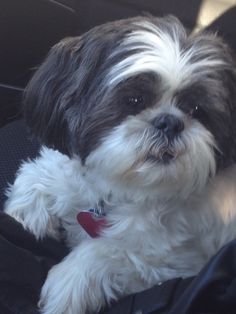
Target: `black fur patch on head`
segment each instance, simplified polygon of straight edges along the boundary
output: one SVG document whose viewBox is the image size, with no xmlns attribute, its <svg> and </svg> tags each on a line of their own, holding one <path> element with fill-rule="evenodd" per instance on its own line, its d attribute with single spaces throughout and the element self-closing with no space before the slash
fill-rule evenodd
<svg viewBox="0 0 236 314">
<path fill-rule="evenodd" d="M 119 45 L 125 36 L 137 28 L 132 22 L 143 21 L 143 16 L 131 19 L 109 23 L 95 28 L 80 37 L 70 38 L 63 40 L 52 48 L 47 58 L 37 71 L 28 85 L 25 93 L 24 110 L 26 120 L 35 135 L 46 145 L 69 155 L 78 154 L 84 160 L 91 151 L 95 148 L 102 136 L 112 128 L 117 125 L 128 115 L 139 112 L 121 102 L 121 94 L 117 99 L 117 91 L 107 92 L 107 83 L 105 79 L 110 69 L 131 52 L 119 50 Z M 139 95 L 142 90 L 144 81 L 148 79 L 144 77 L 127 82 L 127 86 L 132 85 L 136 90 L 133 96 Z M 111 57 L 112 53 L 117 50 L 119 51 L 115 56 Z M 144 18 L 155 22 L 155 18 Z M 154 79 L 150 76 L 149 82 Z"/>
<path fill-rule="evenodd" d="M 63 40 L 52 48 L 48 56 L 33 77 L 26 89 L 24 104 L 24 112 L 27 123 L 35 135 L 40 139 L 43 144 L 56 149 L 68 155 L 79 154 L 83 160 L 95 146 L 97 141 L 104 133 L 120 123 L 123 118 L 130 113 L 124 108 L 123 112 L 120 107 L 120 103 L 115 103 L 114 99 L 114 95 L 106 95 L 106 86 L 104 79 L 110 68 L 124 56 L 123 51 L 114 58 L 108 58 L 119 45 L 127 33 L 131 32 L 134 27 L 129 19 L 99 26 L 93 29 L 81 37 L 70 38 Z M 134 18 L 133 22 L 141 18 Z"/>
</svg>

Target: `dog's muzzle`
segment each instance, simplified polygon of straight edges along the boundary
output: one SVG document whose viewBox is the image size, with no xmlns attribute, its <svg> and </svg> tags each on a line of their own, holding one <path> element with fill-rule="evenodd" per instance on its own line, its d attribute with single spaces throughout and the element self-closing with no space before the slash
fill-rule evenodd
<svg viewBox="0 0 236 314">
<path fill-rule="evenodd" d="M 175 142 L 180 136 L 182 131 L 184 130 L 184 123 L 181 119 L 176 116 L 172 114 L 168 114 L 164 113 L 164 114 L 159 115 L 150 122 L 154 128 L 156 136 L 156 143 L 154 142 L 150 151 L 147 157 L 147 161 L 156 162 L 167 164 L 177 158 L 179 154 L 179 152 L 176 147 Z"/>
</svg>

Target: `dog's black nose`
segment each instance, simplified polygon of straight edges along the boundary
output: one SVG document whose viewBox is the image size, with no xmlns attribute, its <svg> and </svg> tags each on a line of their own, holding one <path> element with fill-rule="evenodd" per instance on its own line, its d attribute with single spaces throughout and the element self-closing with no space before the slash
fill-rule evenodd
<svg viewBox="0 0 236 314">
<path fill-rule="evenodd" d="M 179 118 L 171 114 L 162 114 L 152 120 L 152 123 L 156 129 L 160 131 L 164 134 L 169 138 L 173 138 L 180 133 L 184 129 L 184 125 L 183 121 Z"/>
</svg>

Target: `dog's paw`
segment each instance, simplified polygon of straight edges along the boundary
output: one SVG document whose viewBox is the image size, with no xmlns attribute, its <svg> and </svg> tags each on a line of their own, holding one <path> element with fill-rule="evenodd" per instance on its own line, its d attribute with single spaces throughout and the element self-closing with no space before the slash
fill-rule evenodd
<svg viewBox="0 0 236 314">
<path fill-rule="evenodd" d="M 13 208 L 10 203 L 8 209 L 7 206 L 5 212 L 16 220 L 27 230 L 31 233 L 38 239 L 42 239 L 47 235 L 56 239 L 59 239 L 60 237 L 59 229 L 60 225 L 59 219 L 55 217 L 55 218 L 51 217 L 46 211 L 41 211 L 40 214 L 33 210 L 36 208 L 32 205 L 32 207 L 28 207 L 20 208 L 22 207 Z"/>
<path fill-rule="evenodd" d="M 4 211 L 22 224 L 24 228 L 34 234 L 37 239 L 42 238 L 46 235 L 57 237 L 57 228 L 59 221 L 53 216 L 49 214 L 50 205 L 51 200 L 48 193 L 47 187 L 39 180 L 39 176 L 36 171 L 37 170 L 36 163 L 32 162 L 26 162 L 20 168 L 14 184 L 9 187 L 6 192 L 7 200 L 4 206 Z"/>
<path fill-rule="evenodd" d="M 63 262 L 55 266 L 51 270 L 45 283 L 42 289 L 39 303 L 40 313 L 45 314 L 77 314 L 98 313 L 105 303 L 102 287 L 99 287 L 96 281 L 91 280 L 89 277 L 94 275 L 86 273 L 84 267 L 80 267 L 80 265 L 73 265 Z"/>
<path fill-rule="evenodd" d="M 60 263 L 52 268 L 49 273 L 41 292 L 41 297 L 39 302 L 39 306 L 42 314 L 78 314 L 97 313 L 107 304 L 116 299 L 120 296 L 121 288 L 120 283 L 116 274 L 118 265 L 109 257 L 114 252 L 108 250 L 106 243 L 103 244 L 100 238 L 98 241 L 86 241 L 75 249 Z M 118 271 L 122 272 L 122 264 L 120 264 Z"/>
<path fill-rule="evenodd" d="M 100 237 L 100 238 L 85 241 L 77 247 L 60 263 L 52 268 L 41 291 L 41 298 L 39 303 L 42 314 L 80 314 L 97 313 L 107 304 L 127 294 L 133 293 L 149 287 L 158 281 L 154 273 L 154 269 L 147 266 L 143 260 L 131 252 L 128 254 L 126 249 L 122 250 L 122 243 L 118 240 Z"/>
</svg>

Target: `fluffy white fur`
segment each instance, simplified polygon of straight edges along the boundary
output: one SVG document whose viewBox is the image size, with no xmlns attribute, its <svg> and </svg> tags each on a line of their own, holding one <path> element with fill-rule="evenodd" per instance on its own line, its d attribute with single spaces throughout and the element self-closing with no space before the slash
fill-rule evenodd
<svg viewBox="0 0 236 314">
<path fill-rule="evenodd" d="M 27 161 L 21 166 L 14 184 L 9 188 L 5 211 L 17 219 L 39 239 L 47 234 L 57 237 L 56 227 L 61 222 L 67 231 L 67 243 L 72 249 L 71 253 L 60 263 L 51 270 L 42 290 L 40 303 L 42 314 L 84 314 L 91 311 L 98 312 L 106 303 L 125 295 L 147 288 L 161 281 L 180 276 L 187 277 L 196 274 L 213 254 L 223 245 L 235 237 L 236 209 L 235 168 L 215 176 L 215 162 L 214 151 L 216 147 L 214 136 L 198 121 L 189 117 L 177 108 L 171 99 L 172 91 L 185 82 L 190 75 L 192 81 L 200 68 L 220 66 L 221 61 L 217 59 L 201 59 L 189 65 L 192 50 L 187 53 L 180 52 L 178 41 L 156 29 L 151 24 L 145 24 L 143 30 L 132 34 L 123 44 L 128 49 L 136 49 L 135 44 L 136 37 L 143 42 L 146 48 L 143 53 L 133 55 L 118 63 L 108 75 L 111 86 L 130 76 L 153 68 L 171 88 L 167 88 L 160 106 L 150 108 L 136 115 L 128 117 L 101 140 L 101 144 L 89 154 L 83 166 L 79 157 L 70 158 L 54 150 L 43 147 L 40 157 L 32 161 Z M 98 206 L 102 199 L 107 219 L 110 226 L 104 230 L 98 239 L 90 239 L 77 223 L 76 216 L 79 211 Z M 175 138 L 172 144 L 159 141 L 149 121 L 161 113 L 170 113 L 181 118 L 184 123 L 184 130 L 179 138 Z M 166 149 L 171 150 L 175 158 L 167 164 L 159 161 Z M 153 161 L 148 160 L 149 153 L 157 159 Z"/>
<path fill-rule="evenodd" d="M 70 159 L 56 151 L 44 148 L 40 157 L 33 161 L 23 164 L 13 185 L 8 192 L 9 197 L 5 210 L 19 221 L 39 238 L 47 234 L 56 235 L 52 226 L 56 225 L 58 216 L 68 232 L 68 244 L 74 247 L 73 251 L 59 264 L 51 270 L 43 288 L 40 302 L 43 307 L 42 313 L 51 314 L 62 313 L 73 314 L 84 313 L 88 310 L 97 312 L 104 304 L 123 295 L 145 289 L 161 281 L 180 276 L 187 277 L 196 274 L 211 256 L 223 245 L 235 237 L 236 201 L 235 169 L 231 169 L 227 176 L 223 174 L 209 184 L 208 188 L 200 196 L 195 194 L 187 199 L 180 197 L 181 187 L 186 187 L 176 180 L 172 188 L 177 192 L 169 198 L 167 194 L 163 198 L 141 185 L 134 190 L 120 187 L 114 191 L 112 187 L 106 186 L 105 178 L 94 176 L 94 169 L 85 172 L 78 159 Z M 107 220 L 111 223 L 111 227 L 105 230 L 99 239 L 90 239 L 76 222 L 76 215 L 79 210 L 86 209 L 96 206 L 101 198 L 106 199 L 106 206 Z M 190 176 L 187 181 L 193 187 Z M 187 175 L 183 173 L 185 181 Z M 115 192 L 111 199 L 111 192 Z"/>
<path fill-rule="evenodd" d="M 203 76 L 204 72 L 206 74 L 216 67 L 224 65 L 223 60 L 217 57 L 214 50 L 209 46 L 207 51 L 198 46 L 194 46 L 190 49 L 182 50 L 180 46 L 179 39 L 180 35 L 185 34 L 185 30 L 177 24 L 172 27 L 173 34 L 164 32 L 151 23 L 146 21 L 142 22 L 136 23 L 142 29 L 137 31 L 132 32 L 122 44 L 120 48 L 122 50 L 133 51 L 137 50 L 138 52 L 124 59 L 113 68 L 108 75 L 108 84 L 113 86 L 130 76 L 146 72 L 156 72 L 162 79 L 166 87 L 171 91 L 173 91 L 181 85 L 183 87 L 189 83 L 190 76 L 192 82 L 199 79 L 199 71 Z M 197 55 L 198 59 L 193 62 L 191 58 Z M 208 53 L 209 57 L 200 58 Z M 111 57 L 119 53 L 118 49 Z"/>
</svg>

